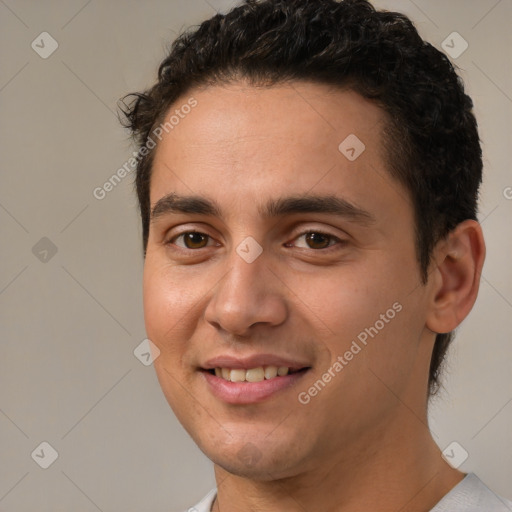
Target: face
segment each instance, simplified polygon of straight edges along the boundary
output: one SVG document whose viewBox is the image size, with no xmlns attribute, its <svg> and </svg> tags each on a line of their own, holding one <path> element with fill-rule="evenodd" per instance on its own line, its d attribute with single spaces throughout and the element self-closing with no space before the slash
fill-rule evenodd
<svg viewBox="0 0 512 512">
<path fill-rule="evenodd" d="M 432 335 L 425 328 L 427 288 L 422 286 L 415 249 L 413 211 L 407 192 L 388 174 L 381 135 L 385 119 L 381 109 L 351 91 L 335 90 L 319 84 L 299 83 L 262 88 L 236 83 L 191 91 L 197 105 L 165 135 L 156 150 L 150 189 L 152 216 L 144 273 L 144 304 L 147 335 L 161 352 L 154 364 L 163 392 L 182 425 L 211 460 L 232 473 L 259 478 L 291 476 L 325 463 L 335 456 L 348 456 L 352 447 L 378 437 L 403 414 L 400 399 L 426 395 L 429 350 L 423 348 Z M 188 95 L 176 102 L 171 111 L 190 101 Z"/>
</svg>

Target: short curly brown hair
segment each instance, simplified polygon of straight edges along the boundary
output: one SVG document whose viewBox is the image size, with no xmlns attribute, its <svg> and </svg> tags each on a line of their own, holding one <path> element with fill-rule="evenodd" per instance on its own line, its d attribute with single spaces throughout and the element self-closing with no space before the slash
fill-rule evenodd
<svg viewBox="0 0 512 512">
<path fill-rule="evenodd" d="M 129 127 L 139 148 L 145 145 L 153 129 L 160 124 L 175 101 L 193 88 L 244 79 L 257 86 L 304 80 L 351 89 L 380 106 L 387 114 L 387 125 L 384 130 L 389 173 L 410 191 L 415 211 L 417 253 L 423 281 L 427 280 L 432 250 L 434 245 L 465 219 L 476 219 L 478 192 L 482 177 L 482 156 L 476 120 L 472 111 L 473 103 L 465 93 L 462 81 L 447 57 L 421 38 L 411 21 L 403 14 L 377 10 L 366 0 L 247 0 L 225 15 L 218 14 L 203 22 L 199 27 L 186 31 L 175 40 L 159 68 L 157 83 L 147 91 L 125 96 L 120 104 L 125 126 Z M 150 207 L 149 190 L 154 150 L 138 158 L 135 182 L 142 220 L 144 255 L 148 240 Z M 435 394 L 439 387 L 440 368 L 453 333 L 437 334 L 430 365 L 429 394 Z"/>
</svg>

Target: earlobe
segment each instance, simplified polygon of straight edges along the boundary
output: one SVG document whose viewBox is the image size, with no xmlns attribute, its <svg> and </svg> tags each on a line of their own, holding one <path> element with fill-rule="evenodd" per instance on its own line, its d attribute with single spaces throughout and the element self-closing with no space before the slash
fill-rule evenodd
<svg viewBox="0 0 512 512">
<path fill-rule="evenodd" d="M 427 318 L 427 327 L 432 331 L 438 333 L 447 333 L 455 329 L 469 313 L 475 303 L 479 288 L 480 278 L 485 257 L 485 244 L 482 231 L 479 222 L 472 220 L 466 220 L 458 225 L 445 239 L 438 243 L 434 251 L 433 260 L 437 263 L 430 277 L 432 290 Z"/>
</svg>

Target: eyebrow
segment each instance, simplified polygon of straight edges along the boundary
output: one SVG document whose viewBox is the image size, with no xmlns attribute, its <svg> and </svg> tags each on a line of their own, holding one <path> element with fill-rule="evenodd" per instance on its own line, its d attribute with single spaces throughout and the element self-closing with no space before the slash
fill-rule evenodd
<svg viewBox="0 0 512 512">
<path fill-rule="evenodd" d="M 269 200 L 264 206 L 258 208 L 259 213 L 266 219 L 281 217 L 294 214 L 309 213 L 330 214 L 342 217 L 362 225 L 370 225 L 376 222 L 375 217 L 369 212 L 357 206 L 342 198 L 332 195 L 300 195 Z M 151 223 L 155 222 L 164 215 L 180 213 L 185 214 L 195 214 L 213 216 L 223 219 L 222 210 L 215 201 L 199 196 L 187 196 L 171 193 L 158 200 L 151 211 Z"/>
</svg>

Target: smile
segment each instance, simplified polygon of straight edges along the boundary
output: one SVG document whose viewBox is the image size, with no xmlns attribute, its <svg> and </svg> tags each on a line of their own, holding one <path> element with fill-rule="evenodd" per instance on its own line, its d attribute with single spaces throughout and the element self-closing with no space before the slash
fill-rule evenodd
<svg viewBox="0 0 512 512">
<path fill-rule="evenodd" d="M 216 367 L 214 369 L 204 370 L 200 373 L 205 377 L 208 390 L 214 397 L 224 403 L 242 405 L 256 404 L 278 396 L 282 392 L 295 386 L 312 367 L 307 367 L 296 369 L 284 366 L 261 366 L 245 369 L 238 368 Z"/>
<path fill-rule="evenodd" d="M 234 382 L 263 382 L 261 381 L 272 379 L 278 376 L 281 377 L 294 372 L 294 370 L 290 371 L 290 367 L 282 366 L 279 367 L 275 366 L 261 366 L 247 369 L 234 369 L 217 367 L 211 371 L 213 374 L 227 381 Z"/>
</svg>

